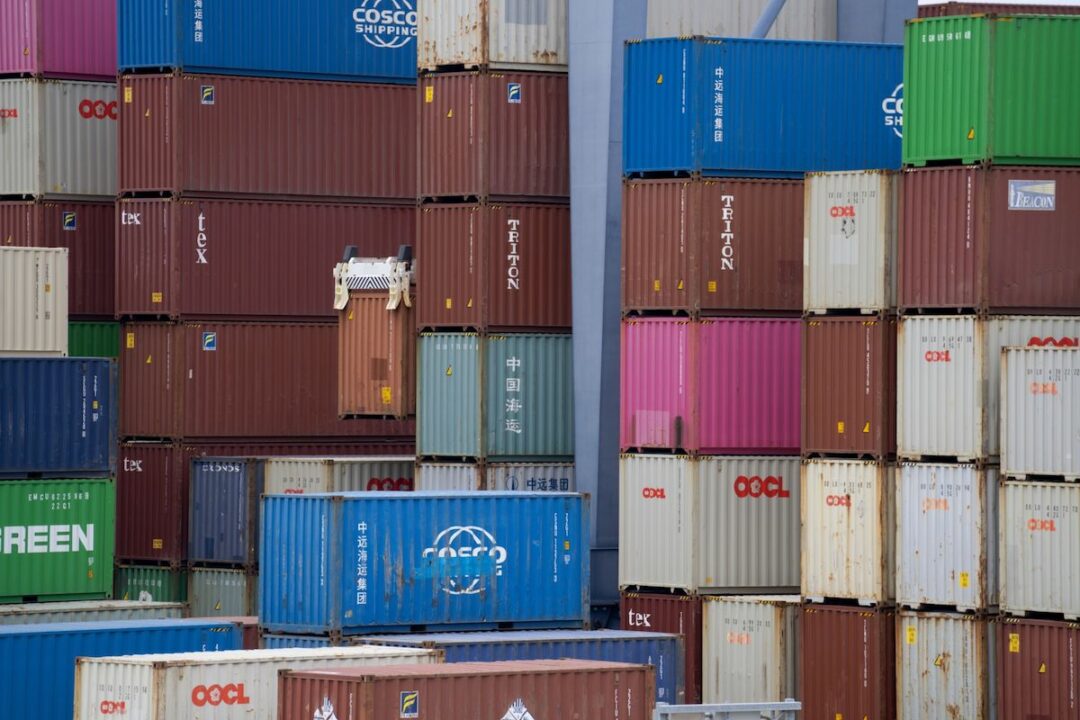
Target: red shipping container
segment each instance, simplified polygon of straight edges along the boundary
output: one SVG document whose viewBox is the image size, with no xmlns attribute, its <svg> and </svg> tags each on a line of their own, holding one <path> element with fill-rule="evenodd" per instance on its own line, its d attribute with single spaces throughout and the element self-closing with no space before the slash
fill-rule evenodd
<svg viewBox="0 0 1080 720">
<path fill-rule="evenodd" d="M 120 282 L 116 302 L 118 315 L 181 318 L 334 318 L 332 266 L 341 261 L 345 246 L 357 245 L 362 257 L 396 257 L 400 245 L 415 243 L 415 209 L 406 207 L 321 203 L 202 199 L 128 199 L 117 202 L 118 224 L 116 262 Z"/>
<path fill-rule="evenodd" d="M 561 331 L 571 326 L 570 211 L 567 205 L 485 204 L 430 205 L 421 209 L 417 253 L 418 316 L 416 325 L 421 329 L 443 329 Z"/>
<path fill-rule="evenodd" d="M 338 329 L 335 324 L 180 323 L 130 323 L 122 328 L 121 367 L 121 436 L 127 438 L 315 438 L 337 436 L 377 438 L 412 438 L 415 434 L 413 421 L 370 419 L 339 420 L 337 386 Z"/>
<path fill-rule="evenodd" d="M 535 198 L 566 199 L 570 193 L 568 77 L 564 74 L 511 72 L 503 73 L 469 72 L 429 75 L 420 79 L 419 135 L 420 139 L 420 195 L 425 198 L 490 199 Z"/>
<path fill-rule="evenodd" d="M 258 78 L 172 74 L 121 77 L 119 132 L 119 182 L 121 195 L 153 193 L 374 198 L 413 200 L 416 194 L 416 134 L 415 87 Z"/>
<path fill-rule="evenodd" d="M 625 630 L 670 633 L 683 636 L 686 656 L 685 663 L 686 704 L 696 704 L 701 701 L 702 683 L 702 598 L 697 596 L 621 593 L 620 604 L 621 628 Z"/>
<path fill-rule="evenodd" d="M 997 668 L 997 712 L 999 718 L 1020 718 L 1033 720 L 1045 718 L 1077 720 L 1080 716 L 1080 663 L 1077 658 L 1080 651 L 1080 624 L 1072 622 L 1057 622 L 1010 618 L 997 621 L 995 625 Z"/>
<path fill-rule="evenodd" d="M 114 314 L 114 204 L 110 202 L 66 202 L 52 201 L 20 202 L 0 202 L 0 246 L 59 248 L 69 248 L 69 316 L 73 319 L 112 318 Z"/>
</svg>

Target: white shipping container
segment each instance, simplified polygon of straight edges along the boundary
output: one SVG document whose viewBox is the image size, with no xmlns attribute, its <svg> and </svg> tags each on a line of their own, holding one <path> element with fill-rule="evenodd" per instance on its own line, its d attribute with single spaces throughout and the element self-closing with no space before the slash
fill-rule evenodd
<svg viewBox="0 0 1080 720">
<path fill-rule="evenodd" d="M 360 646 L 340 648 L 262 650 L 146 655 L 77 659 L 75 671 L 75 720 L 97 720 L 116 716 L 141 720 L 192 720 L 206 718 L 218 720 L 278 720 L 278 671 L 286 669 L 303 670 L 405 664 L 432 664 L 441 661 L 441 654 L 431 650 L 390 647 Z"/>
<path fill-rule="evenodd" d="M 175 619 L 183 617 L 184 607 L 182 603 L 159 602 L 145 602 L 122 600 L 107 600 L 103 601 L 77 601 L 0 605 L 0 625 L 16 625 L 56 623 L 159 619 Z"/>
<path fill-rule="evenodd" d="M 797 626 L 801 603 L 799 596 L 724 596 L 706 598 L 703 604 L 702 673 L 702 703 L 775 702 L 796 696 L 798 687 L 798 639 Z"/>
<path fill-rule="evenodd" d="M 483 470 L 478 464 L 462 463 L 418 463 L 416 469 L 415 490 L 420 491 L 474 491 L 483 489 Z"/>
<path fill-rule="evenodd" d="M 994 661 L 992 629 L 988 620 L 974 616 L 904 611 L 898 615 L 898 664 L 897 720 L 955 719 L 960 720 L 993 720 L 996 716 L 996 686 L 994 682 Z"/>
<path fill-rule="evenodd" d="M 625 455 L 620 462 L 620 523 L 619 584 L 625 588 L 675 588 L 693 592 L 797 592 L 799 585 L 799 459 L 795 457 L 706 457 L 697 459 L 671 456 Z"/>
<path fill-rule="evenodd" d="M 66 356 L 68 352 L 68 249 L 0 247 L 0 356 Z M 0 152 L 0 167 L 5 163 Z"/>
<path fill-rule="evenodd" d="M 813 460 L 805 462 L 802 469 L 802 594 L 811 600 L 820 602 L 830 598 L 856 600 L 865 605 L 889 603 L 895 598 L 895 525 L 894 466 L 868 461 L 846 460 Z"/>
<path fill-rule="evenodd" d="M 1029 611 L 1061 614 L 1070 619 L 1080 618 L 1080 485 L 1039 482 L 1007 481 L 1001 485 L 1001 609 L 1011 614 L 1022 614 Z"/>
<path fill-rule="evenodd" d="M 696 35 L 719 37 L 748 37 L 770 0 L 647 0 L 647 38 L 678 37 Z M 837 40 L 837 0 L 788 0 L 766 37 L 773 39 L 798 40 Z"/>
<path fill-rule="evenodd" d="M 486 489 L 496 491 L 539 491 L 576 492 L 575 467 L 573 463 L 540 463 L 536 464 L 511 463 L 488 465 L 486 471 Z"/>
<path fill-rule="evenodd" d="M 372 489 L 387 490 L 408 489 L 414 474 L 414 458 L 407 456 L 335 457 L 331 458 L 309 457 L 267 458 L 264 467 L 264 494 L 299 494 L 324 492 L 362 491 Z"/>
<path fill-rule="evenodd" d="M 819 313 L 832 309 L 855 309 L 867 311 L 884 311 L 894 307 L 896 300 L 896 252 L 898 189 L 898 174 L 886 171 L 856 171 L 807 174 L 805 186 L 804 227 L 804 310 Z"/>
<path fill-rule="evenodd" d="M 423 71 L 448 66 L 461 66 L 477 68 L 566 71 L 569 62 L 568 39 L 568 0 L 422 0 L 418 5 L 418 67 Z"/>
<path fill-rule="evenodd" d="M 1002 354 L 1002 436 L 1001 463 L 1002 475 L 1011 478 L 1025 478 L 1029 476 L 1050 476 L 1080 481 L 1080 349 L 1027 348 L 1007 348 Z"/>
<path fill-rule="evenodd" d="M 117 94 L 115 84 L 33 79 L 5 79 L 0 83 L 0 157 L 0 195 L 31 197 L 90 197 L 113 198 L 117 191 Z"/>
<path fill-rule="evenodd" d="M 964 611 L 985 610 L 998 605 L 998 473 L 996 468 L 982 468 L 973 464 L 943 465 L 905 463 L 901 465 L 896 491 L 897 523 L 897 560 L 896 591 L 898 604 L 916 608 L 926 605 L 947 605 Z"/>
</svg>

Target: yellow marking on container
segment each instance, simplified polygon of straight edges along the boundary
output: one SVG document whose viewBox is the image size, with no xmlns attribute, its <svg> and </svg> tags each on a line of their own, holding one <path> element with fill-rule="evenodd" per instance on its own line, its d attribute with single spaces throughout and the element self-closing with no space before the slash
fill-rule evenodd
<svg viewBox="0 0 1080 720">
<path fill-rule="evenodd" d="M 153 292 L 151 297 L 152 303 L 159 304 L 163 302 L 163 292 Z"/>
<path fill-rule="evenodd" d="M 135 349 L 135 332 L 130 332 L 126 334 L 126 349 Z"/>
<path fill-rule="evenodd" d="M 656 278 L 653 282 L 653 288 L 654 292 L 660 292 L 661 290 L 661 281 L 657 279 Z"/>
<path fill-rule="evenodd" d="M 663 84 L 664 78 L 663 73 L 659 74 L 658 75 L 656 82 L 657 85 Z"/>
<path fill-rule="evenodd" d="M 1044 661 L 1040 666 L 1038 670 L 1039 674 L 1046 674 L 1047 672 L 1047 665 Z"/>
<path fill-rule="evenodd" d="M 975 139 L 975 130 L 973 126 L 969 131 L 967 135 L 967 139 L 970 141 Z"/>
<path fill-rule="evenodd" d="M 133 101 L 133 88 L 129 86 L 124 88 L 124 104 L 131 104 Z"/>
<path fill-rule="evenodd" d="M 844 421 L 837 421 L 837 432 L 840 434 L 845 434 L 846 430 L 846 425 Z"/>
<path fill-rule="evenodd" d="M 959 584 L 961 588 L 968 588 L 970 585 L 970 576 L 969 572 L 961 572 L 959 575 Z"/>
<path fill-rule="evenodd" d="M 446 298 L 444 303 L 445 305 L 445 309 L 449 310 L 453 308 L 453 303 L 452 298 Z"/>
<path fill-rule="evenodd" d="M 684 290 L 684 282 L 680 279 L 677 284 L 677 289 L 681 291 Z"/>
<path fill-rule="evenodd" d="M 381 397 L 383 405 L 390 405 L 392 402 L 392 388 L 388 386 L 383 386 L 381 389 Z"/>
<path fill-rule="evenodd" d="M 866 434 L 870 433 L 870 424 L 872 424 L 868 421 L 865 425 L 862 432 Z"/>
<path fill-rule="evenodd" d="M 152 549 L 159 550 L 163 549 L 163 539 L 159 538 L 154 538 L 152 541 Z"/>
<path fill-rule="evenodd" d="M 709 280 L 707 284 L 707 291 L 710 293 L 717 293 L 717 281 L 713 280 Z"/>
<path fill-rule="evenodd" d="M 905 632 L 907 644 L 912 645 L 916 644 L 917 640 L 917 628 L 914 626 L 907 627 Z"/>
<path fill-rule="evenodd" d="M 145 363 L 145 364 L 149 365 L 152 364 L 152 355 L 148 355 L 146 360 Z"/>
<path fill-rule="evenodd" d="M 429 85 L 430 86 L 425 87 L 425 103 L 432 103 L 434 100 L 434 87 Z"/>
<path fill-rule="evenodd" d="M 1020 652 L 1020 633 L 1009 633 L 1008 643 L 1008 648 L 1010 653 L 1016 654 Z"/>
<path fill-rule="evenodd" d="M 449 377 L 453 375 L 453 369 L 452 365 L 451 365 L 447 367 L 445 374 Z"/>
</svg>

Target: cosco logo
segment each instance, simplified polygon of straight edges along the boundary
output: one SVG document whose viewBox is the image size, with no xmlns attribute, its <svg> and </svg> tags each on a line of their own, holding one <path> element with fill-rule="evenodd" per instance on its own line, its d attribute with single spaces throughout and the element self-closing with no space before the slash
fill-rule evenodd
<svg viewBox="0 0 1080 720">
<path fill-rule="evenodd" d="M 642 496 L 647 499 L 666 499 L 666 493 L 664 488 L 651 488 L 645 487 L 642 492 Z"/>
<path fill-rule="evenodd" d="M 1049 337 L 1044 338 L 1032 337 L 1028 342 L 1028 347 L 1054 347 L 1059 348 L 1080 347 L 1080 339 L 1063 337 L 1059 338 Z"/>
<path fill-rule="evenodd" d="M 855 207 L 850 205 L 848 206 L 833 206 L 830 210 L 831 217 L 836 218 L 843 218 L 850 217 L 852 218 L 856 216 Z"/>
<path fill-rule="evenodd" d="M 758 498 L 762 497 L 771 498 L 790 498 L 790 492 L 784 488 L 783 478 L 771 476 L 763 478 L 756 476 L 749 477 L 740 475 L 734 482 L 734 493 L 739 498 Z"/>
<path fill-rule="evenodd" d="M 122 701 L 115 701 L 103 700 L 99 706 L 99 710 L 102 715 L 109 715 L 126 714 L 126 703 Z"/>
<path fill-rule="evenodd" d="M 117 113 L 118 106 L 116 101 L 108 102 L 97 100 L 83 99 L 78 107 L 79 113 L 84 119 L 107 119 L 116 120 L 118 116 Z"/>
<path fill-rule="evenodd" d="M 213 685 L 208 686 L 200 685 L 193 688 L 191 695 L 192 702 L 196 707 L 228 705 L 245 705 L 250 704 L 250 699 L 244 693 L 244 683 L 239 684 Z"/>
<path fill-rule="evenodd" d="M 942 362 L 945 363 L 950 363 L 951 361 L 950 351 L 946 350 L 947 351 L 927 351 L 924 356 L 925 362 L 936 363 Z"/>
<path fill-rule="evenodd" d="M 414 480 L 411 478 L 370 478 L 367 484 L 367 491 L 412 491 L 414 488 Z"/>
<path fill-rule="evenodd" d="M 391 49 L 402 48 L 409 44 L 417 33 L 417 14 L 413 0 L 363 0 L 360 7 L 354 9 L 352 15 L 356 33 L 362 36 L 367 43 L 378 48 Z"/>
<path fill-rule="evenodd" d="M 884 99 L 881 106 L 884 117 L 884 123 L 886 127 L 891 128 L 897 137 L 902 137 L 903 119 L 903 84 L 899 84 L 894 90 L 892 94 Z"/>
<path fill-rule="evenodd" d="M 852 504 L 850 495 L 830 495 L 826 497 L 826 505 L 833 507 L 851 507 Z"/>
<path fill-rule="evenodd" d="M 0 108 L 0 119 L 18 119 L 18 112 L 17 108 Z"/>
</svg>

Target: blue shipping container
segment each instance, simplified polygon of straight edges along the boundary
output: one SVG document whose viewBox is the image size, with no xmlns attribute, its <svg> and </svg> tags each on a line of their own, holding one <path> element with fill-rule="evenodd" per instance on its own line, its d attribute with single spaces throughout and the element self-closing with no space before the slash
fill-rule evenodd
<svg viewBox="0 0 1080 720">
<path fill-rule="evenodd" d="M 199 458 L 192 461 L 190 484 L 188 560 L 196 564 L 256 566 L 258 561 L 258 502 L 263 490 L 264 465 L 260 462 L 238 458 Z"/>
<path fill-rule="evenodd" d="M 268 634 L 262 636 L 262 648 L 267 649 L 314 648 L 321 648 L 330 647 L 331 643 L 329 637 L 323 636 L 283 635 Z"/>
<path fill-rule="evenodd" d="M 899 168 L 901 163 L 903 47 L 896 45 L 738 39 L 693 38 L 652 40 L 627 43 L 625 59 L 623 166 L 626 174 L 697 173 L 713 176 L 769 177 L 801 177 L 804 172 Z"/>
<path fill-rule="evenodd" d="M 69 358 L 2 358 L 0 362 L 0 477 L 80 477 L 107 476 L 115 473 L 117 445 L 118 394 L 117 361 L 112 359 Z"/>
<path fill-rule="evenodd" d="M 5 718 L 33 718 L 43 720 L 66 720 L 71 718 L 74 704 L 75 658 L 139 654 L 232 650 L 243 649 L 241 632 L 235 624 L 228 622 L 210 622 L 203 620 L 161 620 L 0 626 L 0 691 L 3 695 L 3 711 L 0 715 Z"/>
<path fill-rule="evenodd" d="M 118 43 L 120 72 L 174 68 L 193 73 L 201 73 L 414 84 L 416 80 L 417 17 L 414 0 L 321 0 L 312 3 L 293 0 L 215 0 L 184 2 L 173 0 L 118 0 Z"/>
<path fill-rule="evenodd" d="M 524 627 L 581 628 L 589 612 L 589 540 L 587 499 L 584 495 L 495 492 L 473 493 L 414 493 L 384 492 L 265 497 L 263 501 L 260 624 L 269 631 L 300 634 L 393 632 L 420 629 L 478 629 Z"/>
</svg>

